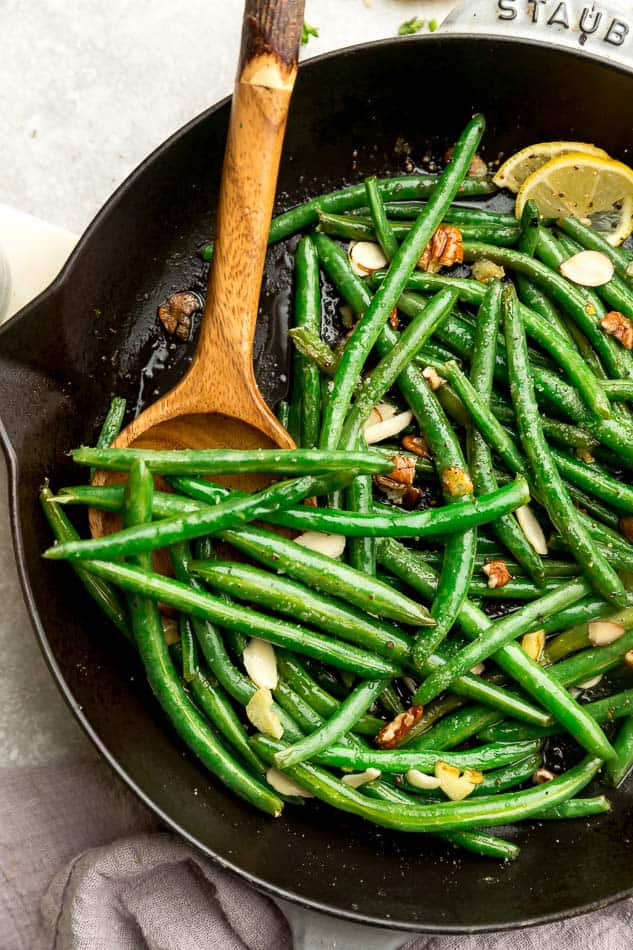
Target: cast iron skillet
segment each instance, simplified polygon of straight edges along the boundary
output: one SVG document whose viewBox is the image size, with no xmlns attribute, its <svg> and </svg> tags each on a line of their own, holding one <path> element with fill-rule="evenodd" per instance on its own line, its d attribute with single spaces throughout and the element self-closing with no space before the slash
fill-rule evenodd
<svg viewBox="0 0 633 950">
<path fill-rule="evenodd" d="M 510 834 L 522 845 L 522 858 L 510 866 L 456 853 L 426 838 L 382 831 L 312 803 L 288 809 L 280 820 L 266 819 L 223 791 L 183 750 L 146 689 L 131 649 L 99 616 L 65 567 L 39 558 L 49 538 L 37 505 L 37 489 L 46 475 L 56 488 L 77 478 L 65 454 L 70 447 L 91 442 L 113 392 L 139 400 L 139 376 L 145 366 L 140 401 L 150 400 L 178 377 L 189 357 L 186 347 L 165 351 L 155 309 L 168 292 L 203 285 L 203 267 L 193 250 L 213 233 L 214 210 L 228 115 L 226 100 L 193 121 L 154 153 L 113 196 L 86 233 L 59 280 L 0 330 L 0 399 L 11 482 L 11 508 L 17 558 L 29 610 L 46 659 L 71 709 L 111 765 L 163 821 L 213 858 L 269 893 L 364 922 L 411 930 L 449 932 L 482 931 L 542 922 L 603 905 L 633 891 L 630 833 L 633 808 L 631 784 L 613 795 L 613 812 L 587 822 L 531 823 Z M 407 140 L 418 157 L 429 147 L 441 153 L 475 110 L 487 116 L 486 155 L 488 159 L 531 142 L 557 138 L 592 140 L 624 159 L 632 140 L 624 109 L 633 99 L 633 74 L 588 57 L 515 40 L 457 36 L 377 43 L 326 56 L 302 66 L 292 107 L 279 186 L 279 208 L 370 172 L 401 172 L 403 159 L 393 152 L 398 137 Z M 270 250 L 256 350 L 257 375 L 265 397 L 274 402 L 285 391 L 287 310 L 290 287 L 286 246 Z"/>
</svg>

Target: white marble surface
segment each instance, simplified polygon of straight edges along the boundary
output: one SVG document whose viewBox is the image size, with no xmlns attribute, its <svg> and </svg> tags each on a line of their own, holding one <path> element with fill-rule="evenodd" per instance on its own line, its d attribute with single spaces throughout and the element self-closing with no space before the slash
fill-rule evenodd
<svg viewBox="0 0 633 950">
<path fill-rule="evenodd" d="M 101 4 L 88 0 L 0 0 L 0 128 L 1 152 L 0 201 L 80 234 L 113 190 L 146 155 L 176 129 L 232 89 L 243 0 L 110 0 Z M 0 595 L 3 605 L 0 634 L 0 763 L 38 765 L 91 748 L 63 703 L 42 660 L 22 604 L 8 531 L 5 478 L 0 472 Z M 448 0 L 306 0 L 306 20 L 320 29 L 320 36 L 303 49 L 304 57 L 355 43 L 395 35 L 401 22 L 414 16 L 440 21 L 453 4 Z"/>
</svg>

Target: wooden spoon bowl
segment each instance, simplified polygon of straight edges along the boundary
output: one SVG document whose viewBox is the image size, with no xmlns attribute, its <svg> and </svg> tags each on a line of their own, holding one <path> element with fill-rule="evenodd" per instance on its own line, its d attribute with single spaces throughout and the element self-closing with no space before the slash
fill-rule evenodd
<svg viewBox="0 0 633 950">
<path fill-rule="evenodd" d="M 115 439 L 114 446 L 156 449 L 252 448 L 294 447 L 293 440 L 269 410 L 257 387 L 252 364 L 252 350 L 268 235 L 287 116 L 296 74 L 303 14 L 304 0 L 246 0 L 239 62 L 222 173 L 215 243 L 207 296 L 194 359 L 183 380 L 143 412 Z M 96 536 L 112 530 L 112 520 L 96 510 L 90 513 L 91 531 Z M 256 477 L 226 479 L 227 483 L 250 491 L 264 483 Z M 94 485 L 117 481 L 114 473 L 96 472 Z"/>
</svg>

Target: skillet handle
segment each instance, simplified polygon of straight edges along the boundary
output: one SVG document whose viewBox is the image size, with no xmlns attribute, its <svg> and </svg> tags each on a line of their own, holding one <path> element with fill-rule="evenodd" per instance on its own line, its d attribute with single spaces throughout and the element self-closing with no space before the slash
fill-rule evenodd
<svg viewBox="0 0 633 950">
<path fill-rule="evenodd" d="M 223 167 L 214 251 L 205 310 L 194 360 L 189 372 L 180 385 L 193 389 L 199 402 L 204 403 L 206 388 L 210 386 L 215 404 L 219 388 L 210 378 L 206 367 L 213 367 L 216 375 L 227 380 L 227 414 L 234 414 L 236 401 L 247 407 L 257 392 L 252 367 L 252 349 L 268 235 L 287 116 L 296 75 L 305 0 L 245 0 L 242 41 Z M 223 411 L 223 406 L 215 406 L 216 411 Z"/>
<path fill-rule="evenodd" d="M 283 900 L 275 899 L 276 903 L 289 922 L 293 940 L 293 950 L 331 950 L 336 947 L 345 950 L 397 950 L 412 939 L 412 934 L 365 926 L 299 907 Z"/>
<path fill-rule="evenodd" d="M 448 33 L 486 34 L 496 36 L 509 35 L 586 52 L 617 65 L 633 68 L 633 15 L 630 3 L 626 4 L 619 0 L 609 0 L 605 5 L 586 0 L 501 0 L 466 0 L 451 11 L 441 27 L 441 32 Z"/>
</svg>

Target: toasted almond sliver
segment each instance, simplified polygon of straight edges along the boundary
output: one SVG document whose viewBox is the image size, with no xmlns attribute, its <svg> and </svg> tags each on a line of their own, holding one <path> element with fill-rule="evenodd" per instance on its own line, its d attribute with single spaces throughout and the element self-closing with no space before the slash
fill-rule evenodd
<svg viewBox="0 0 633 950">
<path fill-rule="evenodd" d="M 524 534 L 528 541 L 539 555 L 544 556 L 548 555 L 548 550 L 546 540 L 542 529 L 532 509 L 529 505 L 524 505 L 515 510 L 515 515 Z"/>
<path fill-rule="evenodd" d="M 463 773 L 463 777 L 468 781 L 476 785 L 484 783 L 484 776 L 482 772 L 478 770 L 474 769 L 465 769 Z"/>
<path fill-rule="evenodd" d="M 382 774 L 380 770 L 375 768 L 370 767 L 361 773 L 352 773 L 343 776 L 341 780 L 343 783 L 351 787 L 356 788 L 375 780 Z"/>
<path fill-rule="evenodd" d="M 346 544 L 346 540 L 344 536 L 311 531 L 307 531 L 297 537 L 294 542 L 301 546 L 333 558 L 338 558 L 343 554 Z"/>
<path fill-rule="evenodd" d="M 294 796 L 300 796 L 306 798 L 313 798 L 313 794 L 299 785 L 281 771 L 274 767 L 270 767 L 266 773 L 266 782 L 278 792 L 283 795 Z"/>
<path fill-rule="evenodd" d="M 386 266 L 388 262 L 380 245 L 374 242 L 362 241 L 350 242 L 348 250 L 348 255 L 352 269 L 358 276 L 365 276 Z"/>
<path fill-rule="evenodd" d="M 545 646 L 546 637 L 544 629 L 542 629 L 528 633 L 523 636 L 521 641 L 521 645 L 523 649 L 532 660 L 539 662 L 542 657 Z"/>
<path fill-rule="evenodd" d="M 630 650 L 625 653 L 624 658 L 624 663 L 629 669 L 633 669 L 633 650 Z"/>
<path fill-rule="evenodd" d="M 603 674 L 597 674 L 597 675 L 581 683 L 576 684 L 577 688 L 582 691 L 590 689 L 594 687 L 599 684 L 603 677 Z"/>
<path fill-rule="evenodd" d="M 416 769 L 411 769 L 407 772 L 405 777 L 408 783 L 414 787 L 427 790 L 434 790 L 440 787 L 441 781 L 438 777 L 426 774 Z"/>
<path fill-rule="evenodd" d="M 627 266 L 626 271 L 626 275 L 632 277 L 633 277 L 633 261 L 631 261 Z"/>
<path fill-rule="evenodd" d="M 259 731 L 277 740 L 283 737 L 283 728 L 280 719 L 274 709 L 272 694 L 268 688 L 259 688 L 250 699 L 245 707 L 245 711 L 248 719 Z"/>
<path fill-rule="evenodd" d="M 593 621 L 588 624 L 588 640 L 595 646 L 606 646 L 618 640 L 625 632 L 624 627 L 619 624 L 608 621 Z"/>
<path fill-rule="evenodd" d="M 385 420 L 393 418 L 396 414 L 396 408 L 392 405 L 388 403 L 379 403 L 373 408 L 371 413 L 365 423 L 363 428 L 364 430 Z"/>
<path fill-rule="evenodd" d="M 471 668 L 469 672 L 473 675 L 478 676 L 482 675 L 485 670 L 485 664 L 480 661 Z"/>
<path fill-rule="evenodd" d="M 258 638 L 252 638 L 247 645 L 243 653 L 244 666 L 249 677 L 256 686 L 272 690 L 276 688 L 278 681 L 276 654 L 271 644 Z"/>
<path fill-rule="evenodd" d="M 554 773 L 547 769 L 543 767 L 541 767 L 533 774 L 532 779 L 533 784 L 543 784 L 554 779 L 556 777 Z"/>
<path fill-rule="evenodd" d="M 442 790 L 451 801 L 461 801 L 471 794 L 476 787 L 476 783 L 469 781 L 466 775 L 460 775 L 459 769 L 444 762 L 438 761 L 435 767 L 435 775 L 440 781 L 440 786 Z"/>
<path fill-rule="evenodd" d="M 611 280 L 614 274 L 614 266 L 612 262 L 604 253 L 599 251 L 585 250 L 574 255 L 561 263 L 559 269 L 561 274 L 575 284 L 588 287 L 602 286 Z"/>
<path fill-rule="evenodd" d="M 388 438 L 395 436 L 404 429 L 411 423 L 413 416 L 412 411 L 405 411 L 382 421 L 368 426 L 364 430 L 364 436 L 368 445 L 378 443 Z"/>
</svg>

